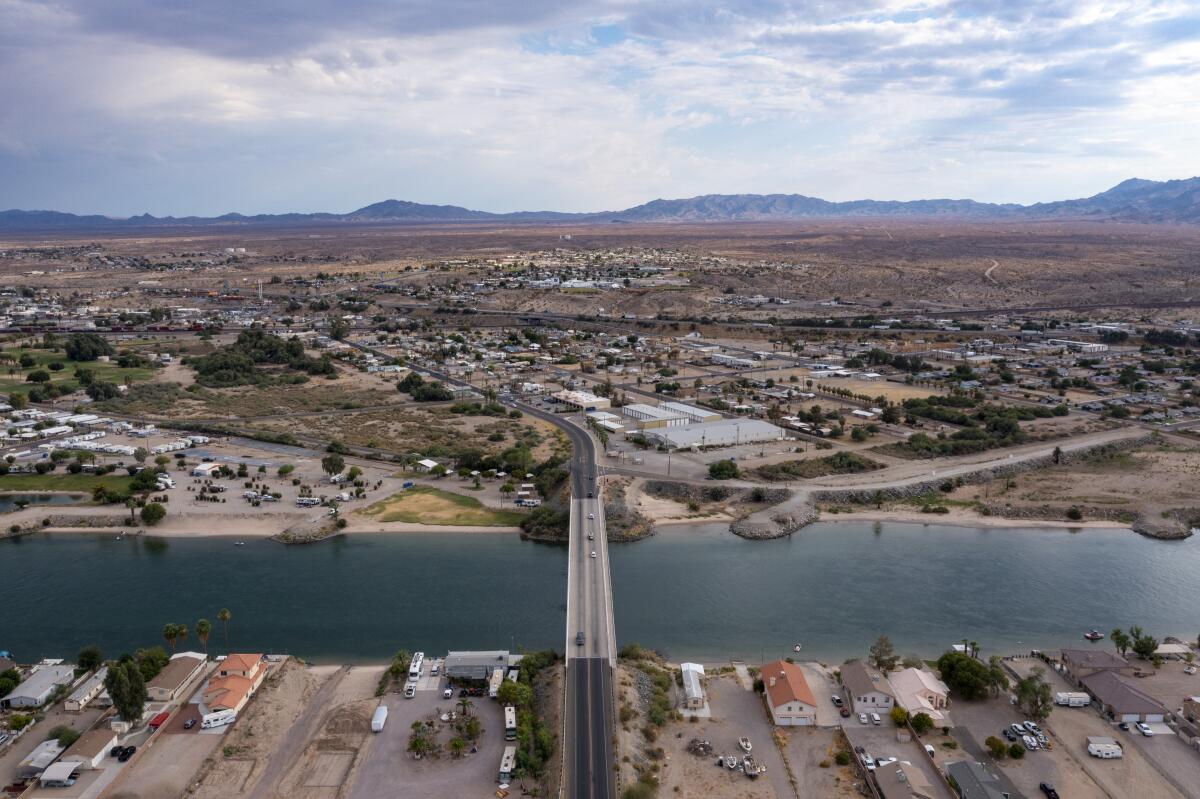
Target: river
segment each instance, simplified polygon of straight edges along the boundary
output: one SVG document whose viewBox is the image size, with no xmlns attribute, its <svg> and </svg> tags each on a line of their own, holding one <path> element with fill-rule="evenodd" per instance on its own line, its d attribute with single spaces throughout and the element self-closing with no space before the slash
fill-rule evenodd
<svg viewBox="0 0 1200 799">
<path fill-rule="evenodd" d="M 916 524 L 818 523 L 789 538 L 758 543 L 731 536 L 721 524 L 669 529 L 646 541 L 611 547 L 617 639 L 659 648 L 673 658 L 716 662 L 739 656 L 752 661 L 785 654 L 799 643 L 804 656 L 834 661 L 863 653 L 878 634 L 887 632 L 900 652 L 933 656 L 964 637 L 979 642 L 985 654 L 1084 644 L 1083 631 L 1138 624 L 1157 635 L 1200 633 L 1200 538 L 1172 542 L 1151 540 L 1120 530 L 982 529 Z M 229 644 L 234 649 L 294 653 L 318 662 L 382 661 L 400 647 L 438 653 L 454 648 L 562 647 L 566 561 L 563 548 L 530 543 L 508 534 L 352 535 L 314 546 L 285 547 L 257 539 L 237 548 L 228 538 L 143 539 L 75 534 L 40 534 L 0 543 L 0 567 L 5 589 L 0 645 L 27 661 L 49 655 L 71 657 L 81 646 L 96 642 L 110 655 L 158 643 L 163 623 L 211 619 L 215 627 L 210 647 L 224 651 L 217 609 L 230 608 Z"/>
</svg>

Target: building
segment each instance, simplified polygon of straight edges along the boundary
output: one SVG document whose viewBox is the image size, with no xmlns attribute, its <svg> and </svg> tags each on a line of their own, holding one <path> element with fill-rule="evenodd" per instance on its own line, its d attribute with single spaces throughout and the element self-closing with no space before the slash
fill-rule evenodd
<svg viewBox="0 0 1200 799">
<path fill-rule="evenodd" d="M 774 723 L 780 726 L 813 726 L 816 722 L 816 704 L 814 696 L 799 666 L 781 659 L 765 664 L 759 673 L 763 681 L 765 700 Z"/>
<path fill-rule="evenodd" d="M 754 419 L 722 419 L 721 421 L 692 424 L 681 427 L 671 427 L 647 432 L 646 437 L 652 441 L 671 449 L 683 449 L 709 447 L 723 447 L 782 440 L 785 432 L 780 428 L 765 421 Z"/>
<path fill-rule="evenodd" d="M 726 366 L 734 368 L 751 368 L 755 365 L 755 361 L 750 358 L 739 357 L 723 353 L 716 352 L 708 355 L 709 361 L 714 364 Z"/>
<path fill-rule="evenodd" d="M 703 679 L 705 675 L 704 667 L 696 663 L 687 662 L 681 663 L 682 681 L 685 695 L 684 707 L 690 709 L 702 709 L 706 703 L 703 687 Z"/>
<path fill-rule="evenodd" d="M 667 427 L 680 427 L 688 424 L 690 418 L 658 406 L 637 403 L 621 406 L 621 413 L 638 422 L 638 426 L 643 430 L 657 429 Z"/>
<path fill-rule="evenodd" d="M 4 706 L 13 708 L 22 707 L 40 707 L 46 703 L 61 686 L 70 685 L 74 680 L 74 668 L 68 665 L 42 665 L 35 668 L 33 673 L 0 702 Z"/>
<path fill-rule="evenodd" d="M 575 390 L 563 390 L 550 395 L 551 399 L 573 410 L 590 411 L 609 409 L 611 405 L 610 400 L 585 391 Z"/>
<path fill-rule="evenodd" d="M 946 710 L 949 703 L 949 689 L 938 677 L 926 669 L 906 668 L 889 676 L 888 680 L 892 689 L 897 703 L 912 715 L 923 712 L 930 716 L 938 727 L 949 726 Z"/>
<path fill-rule="evenodd" d="M 1086 677 L 1101 671 L 1112 671 L 1132 677 L 1133 667 L 1127 660 L 1114 653 L 1098 649 L 1064 649 L 1061 653 L 1061 660 L 1064 672 L 1068 679 L 1077 684 Z"/>
<path fill-rule="evenodd" d="M 685 417 L 692 423 L 712 422 L 719 421 L 723 418 L 721 414 L 713 410 L 673 401 L 659 403 L 659 408 Z"/>
<path fill-rule="evenodd" d="M 875 713 L 884 714 L 889 713 L 895 704 L 895 696 L 887 678 L 863 661 L 855 660 L 843 665 L 841 669 L 841 680 L 845 693 L 850 700 L 853 711 L 857 713 Z"/>
<path fill-rule="evenodd" d="M 108 666 L 103 666 L 90 677 L 76 688 L 68 697 L 65 702 L 64 707 L 68 712 L 81 712 L 104 691 L 104 682 L 108 672 Z"/>
<path fill-rule="evenodd" d="M 1184 717 L 1190 722 L 1195 723 L 1200 720 L 1200 696 L 1190 696 L 1184 698 L 1182 708 Z"/>
<path fill-rule="evenodd" d="M 418 472 L 428 473 L 439 466 L 439 463 L 435 460 L 426 458 L 418 461 L 413 465 Z"/>
<path fill-rule="evenodd" d="M 260 686 L 266 674 L 267 668 L 260 654 L 230 654 L 218 665 L 216 675 L 210 679 L 202 694 L 202 712 L 208 713 L 230 710 L 238 714 Z"/>
<path fill-rule="evenodd" d="M 64 752 L 64 748 L 57 740 L 52 738 L 37 745 L 18 765 L 15 775 L 17 779 L 33 779 L 40 775 Z"/>
<path fill-rule="evenodd" d="M 1017 792 L 1007 792 L 1002 789 L 999 779 L 981 764 L 975 761 L 957 761 L 948 764 L 946 769 L 948 777 L 956 787 L 960 799 L 1024 799 L 1024 795 Z"/>
<path fill-rule="evenodd" d="M 109 727 L 97 727 L 86 732 L 72 744 L 60 758 L 60 762 L 70 762 L 83 769 L 98 769 L 111 748 L 117 744 L 117 733 Z"/>
<path fill-rule="evenodd" d="M 179 698 L 184 689 L 203 673 L 206 662 L 205 655 L 193 652 L 185 652 L 173 656 L 168 663 L 147 685 L 147 692 L 150 700 L 164 702 L 172 701 Z"/>
<path fill-rule="evenodd" d="M 883 799 L 941 799 L 943 792 L 935 789 L 920 768 L 908 762 L 901 761 L 875 770 L 876 781 Z"/>
<path fill-rule="evenodd" d="M 77 762 L 63 762 L 52 763 L 38 775 L 39 786 L 43 788 L 69 787 L 76 776 L 79 766 Z"/>
<path fill-rule="evenodd" d="M 510 652 L 503 650 L 493 651 L 466 651 L 448 652 L 443 667 L 445 674 L 451 678 L 477 680 L 487 680 L 496 669 L 506 670 L 510 665 Z"/>
<path fill-rule="evenodd" d="M 211 462 L 197 464 L 191 471 L 191 476 L 202 478 L 212 478 L 221 468 L 219 464 Z"/>
<path fill-rule="evenodd" d="M 1137 722 L 1162 722 L 1167 714 L 1167 709 L 1156 700 L 1136 686 L 1131 679 L 1116 671 L 1098 671 L 1081 680 L 1083 686 L 1099 705 L 1101 711 L 1114 721 Z"/>
</svg>

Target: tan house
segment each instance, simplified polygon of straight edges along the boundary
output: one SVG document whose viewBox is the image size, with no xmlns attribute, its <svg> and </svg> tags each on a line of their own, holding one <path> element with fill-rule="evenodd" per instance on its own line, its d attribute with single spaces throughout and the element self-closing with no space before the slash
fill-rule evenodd
<svg viewBox="0 0 1200 799">
<path fill-rule="evenodd" d="M 763 681 L 764 697 L 775 725 L 786 726 L 813 726 L 816 722 L 816 700 L 799 666 L 782 660 L 777 660 L 766 664 L 762 668 L 760 675 Z"/>
<path fill-rule="evenodd" d="M 944 790 L 938 791 L 920 769 L 911 763 L 901 761 L 878 769 L 874 773 L 883 799 L 940 799 L 944 794 Z"/>
<path fill-rule="evenodd" d="M 863 661 L 855 660 L 843 665 L 841 669 L 841 681 L 846 694 L 851 700 L 853 711 L 857 713 L 871 713 L 888 714 L 895 705 L 895 695 L 886 677 Z"/>
<path fill-rule="evenodd" d="M 934 720 L 936 726 L 948 726 L 947 710 L 949 703 L 949 689 L 938 677 L 926 669 L 907 668 L 890 675 L 889 679 L 897 704 L 913 715 L 924 712 Z"/>
<path fill-rule="evenodd" d="M 218 666 L 216 675 L 210 679 L 203 692 L 202 701 L 208 712 L 217 712 L 227 710 L 239 712 L 258 689 L 266 675 L 267 668 L 260 654 L 230 654 Z"/>
<path fill-rule="evenodd" d="M 1122 657 L 1114 653 L 1098 649 L 1064 649 L 1061 653 L 1061 660 L 1065 674 L 1072 683 L 1079 684 L 1085 678 L 1102 671 L 1109 671 L 1128 676 L 1133 676 L 1134 667 Z"/>
<path fill-rule="evenodd" d="M 98 727 L 84 733 L 61 756 L 60 761 L 65 763 L 72 762 L 79 764 L 79 768 L 86 769 L 98 769 L 109 751 L 117 742 L 117 733 L 108 727 Z"/>
<path fill-rule="evenodd" d="M 187 652 L 174 655 L 165 667 L 147 684 L 147 693 L 150 700 L 164 702 L 172 701 L 178 698 L 187 686 L 203 673 L 206 661 L 204 656 L 198 653 Z"/>
</svg>

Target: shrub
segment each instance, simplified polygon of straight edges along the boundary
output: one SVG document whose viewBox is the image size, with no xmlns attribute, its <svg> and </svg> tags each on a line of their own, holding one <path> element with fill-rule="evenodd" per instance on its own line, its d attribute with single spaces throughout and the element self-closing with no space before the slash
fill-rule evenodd
<svg viewBox="0 0 1200 799">
<path fill-rule="evenodd" d="M 1014 759 L 1021 759 L 1025 753 L 1024 747 L 1020 744 L 1016 743 L 1012 743 L 1008 748 L 1008 755 Z"/>
<path fill-rule="evenodd" d="M 989 736 L 985 741 L 985 745 L 995 759 L 999 760 L 1005 757 L 1007 750 L 1007 746 L 1003 740 L 995 736 Z"/>
<path fill-rule="evenodd" d="M 850 752 L 843 750 L 836 753 L 835 758 L 835 762 L 840 766 L 846 766 L 850 764 L 851 759 Z"/>
<path fill-rule="evenodd" d="M 160 504 L 155 502 L 151 502 L 141 509 L 140 514 L 141 519 L 146 525 L 151 526 L 156 525 L 164 519 L 166 515 L 166 509 Z"/>
</svg>

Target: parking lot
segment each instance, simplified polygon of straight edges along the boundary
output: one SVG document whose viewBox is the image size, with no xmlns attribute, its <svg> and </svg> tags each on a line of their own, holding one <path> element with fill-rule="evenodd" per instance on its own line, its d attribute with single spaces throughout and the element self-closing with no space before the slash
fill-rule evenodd
<svg viewBox="0 0 1200 799">
<path fill-rule="evenodd" d="M 831 674 L 818 663 L 798 663 L 800 668 L 813 694 L 816 704 L 816 722 L 819 727 L 835 727 L 840 725 L 843 721 L 838 707 L 834 705 L 831 698 L 835 693 L 835 686 Z"/>
<path fill-rule="evenodd" d="M 856 717 L 845 720 L 844 732 L 851 747 L 861 747 L 877 761 L 883 758 L 893 757 L 900 761 L 906 761 L 920 768 L 934 789 L 935 794 L 941 799 L 954 799 L 942 783 L 938 772 L 930 762 L 923 750 L 922 744 L 915 738 L 905 743 L 897 739 L 898 730 L 888 717 L 883 718 L 881 725 L 861 724 Z"/>
<path fill-rule="evenodd" d="M 444 713 L 458 712 L 458 690 L 450 700 L 443 699 L 444 678 L 432 678 L 427 668 L 414 698 L 406 699 L 401 694 L 389 693 L 381 700 L 389 711 L 383 731 L 370 735 L 360 756 L 361 762 L 348 794 L 351 799 L 377 799 L 377 797 L 447 799 L 491 796 L 495 792 L 497 772 L 505 743 L 502 710 L 497 702 L 484 696 L 470 698 L 473 705 L 469 712 L 481 719 L 483 731 L 477 743 L 477 752 L 468 751 L 456 760 L 445 750 L 438 756 L 417 760 L 407 750 L 413 722 L 438 717 L 441 731 L 437 739 L 444 744 L 450 737 L 446 723 L 439 720 Z"/>
</svg>

